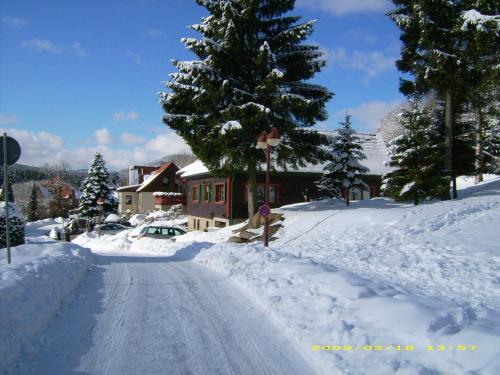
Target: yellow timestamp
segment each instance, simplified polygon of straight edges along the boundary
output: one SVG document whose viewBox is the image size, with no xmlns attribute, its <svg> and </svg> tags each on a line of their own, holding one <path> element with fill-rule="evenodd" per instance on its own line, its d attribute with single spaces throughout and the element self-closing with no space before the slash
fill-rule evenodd
<svg viewBox="0 0 500 375">
<path fill-rule="evenodd" d="M 423 346 L 420 348 L 414 345 L 312 345 L 312 352 L 322 351 L 326 352 L 333 351 L 344 351 L 348 352 L 353 351 L 363 351 L 368 352 L 373 351 L 377 352 L 388 351 L 405 351 L 409 352 L 421 349 L 429 351 L 443 352 L 444 351 L 474 351 L 478 348 L 477 345 L 431 345 Z"/>
</svg>

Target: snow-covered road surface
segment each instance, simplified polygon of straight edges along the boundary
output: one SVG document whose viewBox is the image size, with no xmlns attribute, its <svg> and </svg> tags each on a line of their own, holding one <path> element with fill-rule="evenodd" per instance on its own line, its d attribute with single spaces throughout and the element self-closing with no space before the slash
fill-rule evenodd
<svg viewBox="0 0 500 375">
<path fill-rule="evenodd" d="M 233 286 L 216 274 L 186 259 L 171 257 L 157 257 L 95 254 L 95 263 L 72 299 L 64 304 L 40 338 L 41 346 L 38 352 L 22 357 L 15 372 L 23 374 L 216 374 L 296 374 L 305 375 L 314 373 L 301 356 L 262 313 L 255 310 L 250 302 Z"/>
</svg>

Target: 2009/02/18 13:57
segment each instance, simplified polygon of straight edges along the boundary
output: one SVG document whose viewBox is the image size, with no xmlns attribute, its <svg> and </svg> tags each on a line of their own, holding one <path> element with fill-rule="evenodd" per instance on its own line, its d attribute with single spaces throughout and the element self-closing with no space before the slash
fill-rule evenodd
<svg viewBox="0 0 500 375">
<path fill-rule="evenodd" d="M 312 351 L 388 351 L 392 350 L 399 351 L 415 351 L 416 349 L 415 345 L 359 345 L 355 346 L 351 345 L 312 345 Z M 427 345 L 424 350 L 431 351 L 473 351 L 477 349 L 477 345 Z"/>
</svg>

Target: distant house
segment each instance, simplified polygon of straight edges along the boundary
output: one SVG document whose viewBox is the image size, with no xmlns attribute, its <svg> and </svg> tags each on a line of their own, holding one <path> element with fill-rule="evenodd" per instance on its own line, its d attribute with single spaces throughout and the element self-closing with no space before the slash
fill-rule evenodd
<svg viewBox="0 0 500 375">
<path fill-rule="evenodd" d="M 142 213 L 159 209 L 167 209 L 171 206 L 183 202 L 182 197 L 181 186 L 178 181 L 176 173 L 179 169 L 174 163 L 165 163 L 158 167 L 142 166 L 134 166 L 129 168 L 129 185 L 117 189 L 119 202 L 119 213 L 131 212 L 132 213 Z"/>
<path fill-rule="evenodd" d="M 247 209 L 247 184 L 246 175 L 242 173 L 226 177 L 217 177 L 211 174 L 202 162 L 198 160 L 176 172 L 183 184 L 186 197 L 186 213 L 189 217 L 188 228 L 194 230 L 203 230 L 209 227 L 222 227 L 245 220 L 248 216 Z M 271 173 L 270 188 L 270 206 L 274 208 L 289 204 L 308 201 L 319 196 L 316 184 L 323 172 L 324 165 L 310 165 L 296 170 L 290 169 L 286 171 L 278 169 Z M 387 158 L 386 146 L 379 134 L 358 134 L 367 159 L 361 163 L 369 168 L 369 172 L 361 177 L 369 185 L 369 192 L 352 192 L 351 200 L 369 199 L 380 195 L 380 191 L 382 176 L 391 170 L 383 163 Z M 257 206 L 264 203 L 265 174 L 262 167 L 257 176 Z M 329 137 L 333 136 L 334 132 L 321 132 Z"/>
<path fill-rule="evenodd" d="M 37 184 L 38 215 L 40 218 L 44 218 L 56 216 L 66 216 L 70 210 L 73 210 L 77 208 L 79 204 L 79 200 L 81 196 L 81 192 L 73 187 L 68 183 L 63 182 L 58 176 Z"/>
</svg>

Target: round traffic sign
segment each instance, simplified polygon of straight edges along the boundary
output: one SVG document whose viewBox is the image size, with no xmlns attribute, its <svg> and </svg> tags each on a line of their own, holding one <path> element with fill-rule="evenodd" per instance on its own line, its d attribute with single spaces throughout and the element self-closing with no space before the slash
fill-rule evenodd
<svg viewBox="0 0 500 375">
<path fill-rule="evenodd" d="M 14 139 L 8 136 L 7 137 L 6 141 L 7 147 L 7 164 L 12 165 L 18 161 L 20 157 L 21 153 L 21 149 L 19 143 Z M 2 136 L 0 136 L 0 164 L 3 165 L 4 163 L 4 141 Z"/>
<path fill-rule="evenodd" d="M 259 209 L 259 213 L 262 217 L 266 218 L 270 216 L 271 212 L 271 210 L 269 206 L 267 205 L 261 205 Z"/>
</svg>

